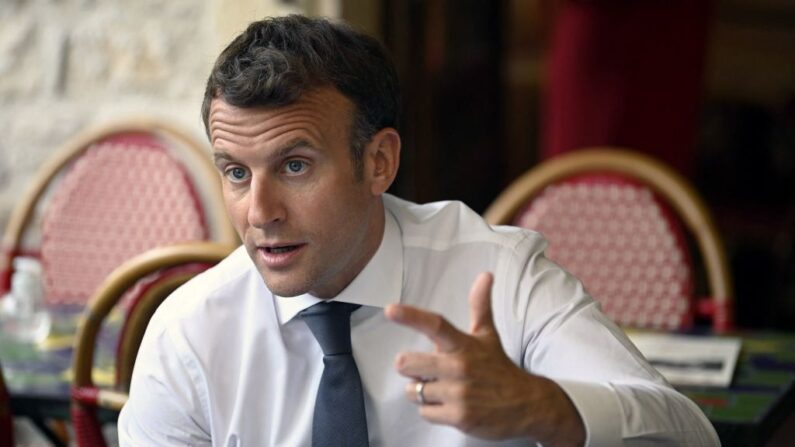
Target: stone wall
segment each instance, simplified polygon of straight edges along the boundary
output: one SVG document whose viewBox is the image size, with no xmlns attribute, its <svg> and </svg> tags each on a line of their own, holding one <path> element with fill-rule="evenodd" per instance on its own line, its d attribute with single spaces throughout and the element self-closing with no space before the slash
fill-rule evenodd
<svg viewBox="0 0 795 447">
<path fill-rule="evenodd" d="M 180 126 L 204 139 L 199 110 L 205 81 L 214 58 L 227 41 L 250 21 L 264 16 L 303 11 L 328 15 L 339 9 L 335 0 L 0 0 L 0 228 L 4 228 L 16 200 L 28 186 L 38 167 L 68 139 L 86 127 L 128 117 L 145 116 L 156 117 Z"/>
</svg>

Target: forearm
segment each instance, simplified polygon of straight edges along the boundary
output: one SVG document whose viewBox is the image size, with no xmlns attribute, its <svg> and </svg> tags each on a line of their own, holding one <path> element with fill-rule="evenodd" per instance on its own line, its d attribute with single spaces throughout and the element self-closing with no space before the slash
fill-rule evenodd
<svg viewBox="0 0 795 447">
<path fill-rule="evenodd" d="M 716 446 L 720 445 L 717 435 L 708 420 L 694 403 L 668 386 L 654 382 L 620 383 L 595 383 L 564 380 L 558 382 L 577 410 L 582 419 L 586 435 L 585 446 L 624 446 L 647 445 L 652 441 L 661 445 Z"/>
<path fill-rule="evenodd" d="M 686 397 L 667 385 L 664 380 L 645 360 L 620 329 L 602 314 L 594 302 L 577 286 L 574 290 L 561 295 L 581 295 L 576 299 L 556 303 L 553 295 L 544 296 L 550 301 L 531 300 L 532 307 L 527 310 L 528 315 L 543 315 L 547 317 L 528 319 L 528 326 L 522 331 L 523 345 L 509 345 L 508 351 L 524 370 L 553 379 L 563 390 L 575 407 L 585 428 L 585 446 L 621 446 L 644 445 L 662 440 L 662 445 L 710 446 L 719 445 L 714 429 L 698 407 Z"/>
<path fill-rule="evenodd" d="M 516 413 L 522 415 L 521 419 L 517 418 L 521 422 L 520 433 L 537 441 L 545 447 L 579 447 L 585 445 L 586 435 L 586 429 L 579 412 L 564 390 L 555 382 L 543 377 L 526 374 L 527 386 L 521 394 L 524 398 L 521 410 Z"/>
</svg>

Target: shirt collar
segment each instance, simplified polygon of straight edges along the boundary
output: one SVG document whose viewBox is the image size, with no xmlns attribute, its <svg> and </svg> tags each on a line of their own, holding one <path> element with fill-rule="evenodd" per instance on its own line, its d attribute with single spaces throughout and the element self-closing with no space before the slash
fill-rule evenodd
<svg viewBox="0 0 795 447">
<path fill-rule="evenodd" d="M 402 239 L 400 229 L 392 214 L 385 209 L 385 224 L 384 233 L 380 246 L 372 258 L 365 267 L 343 291 L 332 300 L 382 308 L 390 303 L 400 301 L 403 277 L 403 254 Z M 301 311 L 323 300 L 308 294 L 304 294 L 293 297 L 282 297 L 274 295 L 277 314 L 281 324 L 287 323 Z"/>
</svg>

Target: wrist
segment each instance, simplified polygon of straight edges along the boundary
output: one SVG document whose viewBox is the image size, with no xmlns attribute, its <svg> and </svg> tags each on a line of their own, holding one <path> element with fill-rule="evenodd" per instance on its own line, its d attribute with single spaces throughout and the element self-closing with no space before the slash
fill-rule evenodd
<svg viewBox="0 0 795 447">
<path fill-rule="evenodd" d="M 584 423 L 577 409 L 564 390 L 555 381 L 539 376 L 529 376 L 536 382 L 532 387 L 537 395 L 524 413 L 529 416 L 526 420 L 525 433 L 546 447 L 580 447 L 585 444 L 586 432 Z"/>
</svg>

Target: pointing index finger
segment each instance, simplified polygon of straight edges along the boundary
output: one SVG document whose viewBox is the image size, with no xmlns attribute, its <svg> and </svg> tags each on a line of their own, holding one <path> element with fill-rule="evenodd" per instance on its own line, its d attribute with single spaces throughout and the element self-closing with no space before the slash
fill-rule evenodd
<svg viewBox="0 0 795 447">
<path fill-rule="evenodd" d="M 384 312 L 387 319 L 394 322 L 414 329 L 424 334 L 436 344 L 438 350 L 444 352 L 451 352 L 461 347 L 467 340 L 467 335 L 459 331 L 440 315 L 411 306 L 395 304 L 390 304 L 385 308 Z"/>
<path fill-rule="evenodd" d="M 482 272 L 474 281 L 470 291 L 469 298 L 471 325 L 470 323 L 470 333 L 474 334 L 486 331 L 495 332 L 493 318 L 491 308 L 491 290 L 493 283 L 493 274 L 489 272 Z"/>
</svg>

